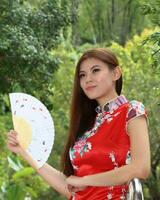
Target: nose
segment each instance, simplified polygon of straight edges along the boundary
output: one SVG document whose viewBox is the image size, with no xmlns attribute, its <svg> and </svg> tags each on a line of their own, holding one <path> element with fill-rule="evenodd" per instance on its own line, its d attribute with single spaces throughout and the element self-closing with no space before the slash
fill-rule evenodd
<svg viewBox="0 0 160 200">
<path fill-rule="evenodd" d="M 87 75 L 86 76 L 86 83 L 91 82 L 92 82 L 92 78 L 90 74 L 89 74 Z"/>
</svg>

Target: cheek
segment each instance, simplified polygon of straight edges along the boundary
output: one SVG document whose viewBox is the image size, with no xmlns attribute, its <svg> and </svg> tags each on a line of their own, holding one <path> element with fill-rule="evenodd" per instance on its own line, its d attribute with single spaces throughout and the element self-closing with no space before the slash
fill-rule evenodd
<svg viewBox="0 0 160 200">
<path fill-rule="evenodd" d="M 111 78 L 110 77 L 106 79 L 106 82 L 105 82 L 108 87 L 111 87 L 113 84 L 113 82 Z"/>
<path fill-rule="evenodd" d="M 107 74 L 102 74 L 102 76 L 100 76 L 98 81 L 101 86 L 104 87 L 108 87 L 112 86 L 113 82 L 112 78 L 110 74 L 106 73 Z"/>
<path fill-rule="evenodd" d="M 84 82 L 85 81 L 81 80 L 79 82 L 81 88 L 84 89 Z"/>
<path fill-rule="evenodd" d="M 83 89 L 83 86 L 81 81 L 80 80 L 79 84 L 82 89 Z"/>
</svg>

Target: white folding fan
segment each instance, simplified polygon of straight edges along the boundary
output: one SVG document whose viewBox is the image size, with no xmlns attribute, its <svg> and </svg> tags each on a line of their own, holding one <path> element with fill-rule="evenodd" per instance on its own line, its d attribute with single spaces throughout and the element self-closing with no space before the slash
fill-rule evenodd
<svg viewBox="0 0 160 200">
<path fill-rule="evenodd" d="M 20 144 L 28 153 L 32 158 L 36 164 L 39 169 L 47 160 L 50 154 L 53 147 L 55 134 L 54 123 L 52 119 L 51 115 L 44 104 L 34 97 L 30 95 L 23 93 L 10 93 L 9 96 L 11 104 L 12 118 L 14 129 L 18 134 L 18 139 L 20 143 Z"/>
</svg>

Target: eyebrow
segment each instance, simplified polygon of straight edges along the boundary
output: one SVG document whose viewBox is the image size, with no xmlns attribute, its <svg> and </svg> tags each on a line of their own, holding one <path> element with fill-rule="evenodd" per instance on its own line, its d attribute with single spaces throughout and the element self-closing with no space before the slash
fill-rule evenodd
<svg viewBox="0 0 160 200">
<path fill-rule="evenodd" d="M 99 67 L 99 65 L 93 65 L 91 68 L 91 70 L 95 67 Z M 78 73 L 82 72 L 86 72 L 82 70 Z"/>
</svg>

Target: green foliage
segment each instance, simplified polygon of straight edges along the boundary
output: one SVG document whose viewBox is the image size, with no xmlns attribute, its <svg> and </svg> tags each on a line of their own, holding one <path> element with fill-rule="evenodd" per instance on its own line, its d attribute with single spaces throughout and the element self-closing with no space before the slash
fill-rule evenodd
<svg viewBox="0 0 160 200">
<path fill-rule="evenodd" d="M 37 198 L 41 192 L 45 192 L 48 187 L 42 180 L 41 177 L 36 175 L 34 170 L 30 167 L 26 167 L 22 165 L 22 163 L 19 159 L 18 157 L 15 157 L 11 155 L 12 156 L 8 156 L 9 167 L 7 167 L 7 170 L 5 169 L 8 173 L 6 177 L 1 184 L 1 199 L 13 200 L 14 199 L 18 200 L 22 200 L 27 196 L 35 198 Z"/>
<path fill-rule="evenodd" d="M 152 168 L 151 176 L 144 183 L 144 189 L 145 199 L 151 199 L 152 196 L 155 199 L 160 197 L 159 191 L 160 191 L 159 185 L 160 167 L 160 161 L 159 157 L 160 153 L 160 142 L 158 138 L 160 138 L 159 113 L 160 109 L 159 100 L 160 93 L 159 80 L 159 74 L 155 73 L 152 67 L 152 49 L 149 43 L 143 44 L 143 43 L 150 35 L 154 33 L 154 30 L 144 30 L 140 36 L 136 35 L 132 39 L 128 41 L 124 47 L 114 42 L 109 46 L 115 53 L 119 59 L 123 74 L 124 84 L 122 92 L 131 100 L 136 99 L 142 101 L 146 108 L 149 119 L 149 133 L 151 144 Z M 58 57 L 61 61 L 58 70 L 54 73 L 52 81 L 51 80 L 48 88 L 50 92 L 44 99 L 44 104 L 46 100 L 52 115 L 55 125 L 55 144 L 51 155 L 48 161 L 55 168 L 60 169 L 59 161 L 67 136 L 69 117 L 69 108 L 72 92 L 73 80 L 76 63 L 81 53 L 90 48 L 101 46 L 100 44 L 94 45 L 86 44 L 75 49 L 71 46 L 69 41 L 64 40 L 58 47 L 50 52 L 53 57 Z M 27 195 L 32 196 L 33 199 L 46 199 L 50 200 L 55 199 L 65 199 L 50 187 L 48 190 L 46 184 L 43 191 L 43 182 L 40 177 L 35 175 L 32 169 L 24 167 L 27 164 L 19 158 L 16 160 L 14 156 L 11 157 L 9 152 L 5 148 L 5 141 L 6 135 L 4 134 L 11 126 L 11 120 L 9 115 L 4 115 L 0 117 L 0 126 L 1 134 L 0 138 L 2 149 L 0 159 L 0 171 L 2 174 L 0 177 L 0 183 L 2 188 L 6 188 L 6 194 L 11 193 L 13 194 L 16 189 L 20 190 L 20 186 L 22 186 L 26 189 L 19 195 Z M 108 48 L 108 44 L 104 43 L 103 46 Z M 10 190 L 11 185 L 13 186 L 14 190 Z M 42 187 L 37 187 L 37 185 L 41 185 Z M 8 156 L 8 160 L 4 159 Z M 6 99 L 6 104 L 9 102 Z"/>
<path fill-rule="evenodd" d="M 151 176 L 144 183 L 144 192 L 146 200 L 155 199 L 160 199 L 160 187 L 159 183 L 160 171 L 160 132 L 159 117 L 160 109 L 159 98 L 160 94 L 159 77 L 159 73 L 154 73 L 159 71 L 159 37 L 159 0 L 154 0 L 150 3 L 147 1 L 128 1 L 132 3 L 127 5 L 127 1 L 120 1 L 115 6 L 114 1 L 92 1 L 46 0 L 40 1 L 14 0 L 1 0 L 0 9 L 0 28 L 1 32 L 0 37 L 0 200 L 22 200 L 27 196 L 33 199 L 41 200 L 45 199 L 49 200 L 56 199 L 54 200 L 66 199 L 57 192 L 46 184 L 20 157 L 16 156 L 7 150 L 6 143 L 7 131 L 12 128 L 9 99 L 8 98 L 8 92 L 16 91 L 25 92 L 32 94 L 42 101 L 51 112 L 55 125 L 55 142 L 54 147 L 48 162 L 55 168 L 60 169 L 59 161 L 67 137 L 69 117 L 69 107 L 71 99 L 75 66 L 80 55 L 87 49 L 100 46 L 109 47 L 117 54 L 122 69 L 124 82 L 123 93 L 130 99 L 136 99 L 143 102 L 147 110 L 149 118 L 149 134 L 151 143 L 152 169 Z M 158 27 L 152 30 L 145 29 L 141 35 L 135 34 L 141 32 L 146 25 L 146 21 L 149 27 L 152 23 Z M 84 45 L 73 47 L 70 43 L 79 44 L 86 42 Z M 76 13 L 80 4 L 79 18 L 76 18 Z M 143 22 L 142 13 L 148 16 Z M 130 19 L 132 27 L 129 30 Z M 123 46 L 117 44 L 121 41 Z M 138 7 L 142 4 L 141 11 Z M 72 27 L 68 27 L 72 21 Z M 88 43 L 97 43 L 92 45 Z M 104 42 L 99 44 L 96 42 Z M 125 11 L 125 6 L 128 6 Z M 74 39 L 75 43 L 71 40 Z"/>
<path fill-rule="evenodd" d="M 160 10 L 160 0 L 153 0 L 150 2 L 149 2 L 145 0 L 142 6 L 141 5 L 142 13 L 145 15 L 149 15 L 151 18 L 152 22 L 156 25 L 160 26 L 160 14 L 159 16 Z"/>
<path fill-rule="evenodd" d="M 29 92 L 36 90 L 47 90 L 48 83 L 52 79 L 52 75 L 58 66 L 59 60 L 51 55 L 50 52 L 51 48 L 53 48 L 60 42 L 64 27 L 70 25 L 70 20 L 69 11 L 66 9 L 68 4 L 63 5 L 59 5 L 59 1 L 52 1 L 44 2 L 38 9 L 34 9 L 30 7 L 22 6 L 18 0 L 14 1 L 4 0 L 3 1 L 0 8 L 0 28 L 1 32 L 0 37 L 0 76 L 1 74 L 0 83 L 0 89 L 1 93 L 5 93 L 9 91 L 21 90 L 25 90 Z"/>
<path fill-rule="evenodd" d="M 153 26 L 150 18 L 146 16 L 142 16 L 140 7 L 143 1 L 137 0 L 131 1 L 125 0 L 113 1 L 115 0 L 110 1 L 102 0 L 84 0 L 79 3 L 79 17 L 75 23 L 73 31 L 73 39 L 75 46 L 88 42 L 93 44 L 107 42 L 109 46 L 113 40 L 114 41 L 123 45 L 125 44 L 128 39 L 132 38 L 134 34 L 141 33 L 145 27 L 149 27 Z"/>
<path fill-rule="evenodd" d="M 153 24 L 157 27 L 154 32 L 149 37 L 144 40 L 143 44 L 150 43 L 152 47 L 152 65 L 155 71 L 155 73 L 159 73 L 160 67 L 160 13 L 160 0 L 155 0 L 153 1 L 148 3 L 148 1 L 145 2 L 142 7 L 143 13 L 144 15 L 148 15 L 152 21 Z"/>
</svg>

